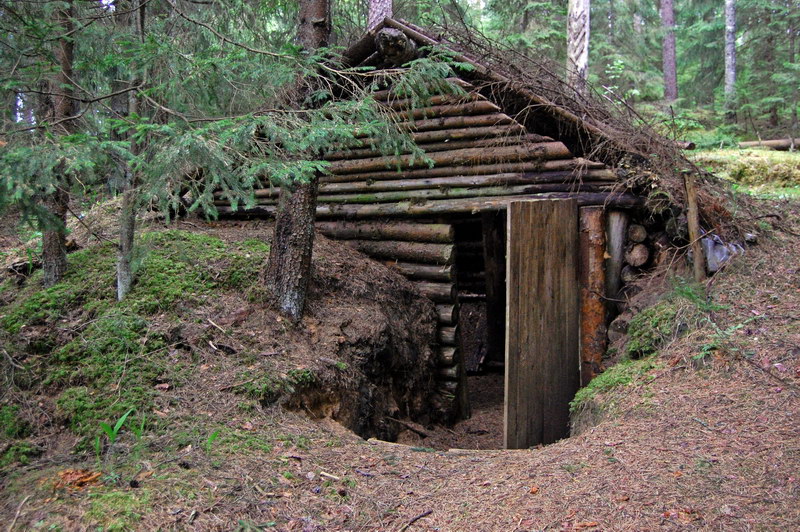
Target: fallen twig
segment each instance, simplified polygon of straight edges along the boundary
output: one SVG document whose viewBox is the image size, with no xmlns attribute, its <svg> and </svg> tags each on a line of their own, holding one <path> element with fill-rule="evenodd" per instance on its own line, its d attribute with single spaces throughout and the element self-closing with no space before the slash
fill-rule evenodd
<svg viewBox="0 0 800 532">
<path fill-rule="evenodd" d="M 417 521 L 431 514 L 432 514 L 432 510 L 428 510 L 424 512 L 411 519 L 403 528 L 401 528 L 399 532 L 403 532 L 409 528 Z"/>
<path fill-rule="evenodd" d="M 412 425 L 412 424 L 399 419 L 387 416 L 387 420 L 388 419 L 397 423 L 403 426 L 422 437 L 425 438 L 429 437 L 429 434 L 424 431 L 417 428 Z"/>
<path fill-rule="evenodd" d="M 21 365 L 17 363 L 5 349 L 2 349 L 2 351 L 5 356 L 9 362 L 12 366 L 18 369 L 22 370 L 26 369 Z"/>
<path fill-rule="evenodd" d="M 21 502 L 17 508 L 15 516 L 10 524 L 7 529 L 8 532 L 12 531 L 21 513 L 24 504 L 28 501 L 31 496 L 27 495 Z"/>
<path fill-rule="evenodd" d="M 249 380 L 229 385 L 219 388 L 218 391 L 224 391 L 241 386 L 254 382 L 258 378 L 254 378 Z"/>
<path fill-rule="evenodd" d="M 323 477 L 327 478 L 331 480 L 338 481 L 340 480 L 340 477 L 330 474 L 326 472 L 323 471 L 319 473 L 321 477 Z"/>
</svg>

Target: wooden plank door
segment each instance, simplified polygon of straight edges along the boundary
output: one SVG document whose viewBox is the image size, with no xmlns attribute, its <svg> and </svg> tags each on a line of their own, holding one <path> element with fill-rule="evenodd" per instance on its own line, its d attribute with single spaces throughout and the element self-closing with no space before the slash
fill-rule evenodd
<svg viewBox="0 0 800 532">
<path fill-rule="evenodd" d="M 505 389 L 504 423 L 505 427 L 505 448 L 512 449 L 551 443 L 569 435 L 569 404 L 579 386 L 579 340 L 578 319 L 579 292 L 577 271 L 578 251 L 578 209 L 576 200 L 533 200 L 509 203 L 507 219 L 507 287 Z"/>
</svg>

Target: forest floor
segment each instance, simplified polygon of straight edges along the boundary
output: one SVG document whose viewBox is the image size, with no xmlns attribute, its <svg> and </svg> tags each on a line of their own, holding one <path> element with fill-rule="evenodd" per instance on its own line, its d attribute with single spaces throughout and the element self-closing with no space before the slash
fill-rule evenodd
<svg viewBox="0 0 800 532">
<path fill-rule="evenodd" d="M 652 321 L 665 320 L 671 332 L 654 356 L 621 364 L 584 395 L 576 415 L 583 424 L 580 434 L 545 447 L 515 451 L 458 449 L 499 445 L 497 375 L 478 377 L 474 418 L 451 428 L 428 426 L 429 438 L 401 434 L 407 445 L 363 439 L 327 418 L 317 419 L 227 388 L 226 383 L 241 383 L 258 362 L 253 359 L 237 360 L 219 346 L 188 358 L 192 371 L 163 380 L 140 431 L 133 423 L 123 424 L 117 442 L 96 452 L 73 428 L 55 423 L 46 434 L 14 434 L 9 419 L 3 419 L 6 440 L 0 440 L 0 515 L 7 530 L 164 529 L 229 530 L 370 530 L 517 531 L 544 530 L 792 530 L 800 528 L 800 214 L 797 201 L 769 199 L 763 205 L 777 216 L 762 219 L 759 242 L 707 283 L 707 298 L 695 298 L 670 280 L 664 301 L 681 301 L 664 314 L 652 313 Z M 213 233 L 213 228 L 195 222 L 178 226 L 188 233 Z M 46 398 L 40 397 L 41 416 L 55 416 Z M 281 329 L 272 325 L 268 332 L 278 344 Z M 13 235 L 3 233 L 5 245 L 15 244 Z M 303 325 L 324 328 L 321 320 Z M 10 314 L 0 305 L 0 319 Z M 262 250 L 256 243 L 245 249 Z"/>
</svg>

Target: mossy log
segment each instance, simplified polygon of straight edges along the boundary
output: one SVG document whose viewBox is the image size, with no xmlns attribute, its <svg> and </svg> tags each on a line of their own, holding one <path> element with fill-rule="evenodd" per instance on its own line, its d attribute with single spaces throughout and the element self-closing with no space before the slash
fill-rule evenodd
<svg viewBox="0 0 800 532">
<path fill-rule="evenodd" d="M 738 144 L 740 148 L 767 147 L 775 150 L 786 151 L 790 150 L 793 145 L 796 149 L 800 144 L 800 138 L 795 138 L 792 142 L 792 138 L 787 138 L 783 139 L 778 139 L 758 141 L 751 141 L 741 142 Z"/>
<path fill-rule="evenodd" d="M 509 202 L 530 199 L 576 199 L 579 206 L 596 205 L 604 205 L 616 208 L 636 208 L 644 205 L 644 199 L 638 196 L 618 192 L 598 193 L 583 192 L 579 193 L 565 193 L 553 192 L 534 195 L 522 195 L 481 198 L 463 198 L 443 200 L 405 202 L 378 204 L 354 204 L 350 205 L 336 204 L 323 204 L 317 206 L 317 218 L 340 218 L 349 219 L 402 216 L 420 216 L 429 217 L 443 215 L 472 214 L 506 209 Z M 235 210 L 228 206 L 221 205 L 216 208 L 221 215 L 256 216 L 275 216 L 277 205 L 259 205 L 246 210 Z"/>
<path fill-rule="evenodd" d="M 517 133 L 485 138 L 476 138 L 457 140 L 448 139 L 438 142 L 421 143 L 417 142 L 416 145 L 427 153 L 460 149 L 483 147 L 493 147 L 515 145 L 526 143 L 552 142 L 553 138 L 532 134 L 521 134 Z M 327 153 L 324 158 L 328 161 L 345 160 L 354 160 L 358 159 L 409 154 L 408 150 L 395 154 L 384 154 L 371 147 L 358 149 L 342 150 Z"/>
<path fill-rule="evenodd" d="M 454 246 L 450 244 L 425 243 L 398 241 L 347 240 L 342 242 L 373 258 L 397 260 L 431 264 L 444 265 L 453 264 Z"/>
<path fill-rule="evenodd" d="M 524 134 L 525 128 L 517 123 L 503 125 L 439 130 L 409 133 L 412 139 L 418 145 L 430 143 L 479 138 L 486 138 Z M 338 145 L 335 153 L 367 148 L 371 150 L 380 143 L 377 139 L 369 137 L 361 137 L 350 141 L 345 145 Z"/>
<path fill-rule="evenodd" d="M 405 277 L 412 280 L 421 280 L 445 282 L 451 282 L 453 279 L 453 265 L 437 265 L 423 264 L 395 261 L 386 261 L 387 266 L 397 270 Z"/>
<path fill-rule="evenodd" d="M 616 175 L 613 171 L 606 169 L 597 170 L 513 173 L 505 173 L 489 175 L 459 176 L 449 176 L 437 178 L 426 178 L 330 183 L 323 183 L 320 187 L 320 194 L 348 193 L 372 191 L 376 192 L 404 190 L 411 190 L 444 187 L 467 187 L 513 185 L 544 183 L 563 183 L 574 184 L 601 181 L 616 181 Z M 275 195 L 274 189 L 268 190 L 270 195 Z M 258 198 L 262 195 L 261 191 L 256 191 Z"/>
<path fill-rule="evenodd" d="M 321 222 L 316 224 L 317 229 L 326 236 L 342 240 L 394 240 L 420 242 L 445 243 L 451 243 L 454 239 L 454 230 L 451 224 L 429 224 L 387 221 L 385 222 Z"/>
<path fill-rule="evenodd" d="M 335 204 L 368 204 L 441 199 L 448 198 L 476 198 L 481 197 L 550 193 L 557 192 L 594 193 L 612 189 L 614 185 L 605 183 L 561 184 L 557 183 L 542 184 L 472 188 L 444 188 L 417 190 L 409 190 L 354 194 L 321 195 L 317 198 L 319 203 Z M 278 198 L 262 198 L 257 202 L 261 205 L 273 205 L 278 203 Z"/>
<path fill-rule="evenodd" d="M 547 142 L 510 146 L 503 146 L 489 150 L 481 148 L 470 148 L 432 153 L 428 154 L 424 158 L 405 155 L 394 157 L 378 157 L 365 159 L 338 161 L 331 162 L 327 170 L 334 174 L 354 173 L 385 170 L 393 167 L 412 168 L 420 168 L 427 167 L 430 160 L 437 166 L 471 165 L 497 163 L 518 162 L 534 160 L 566 159 L 572 156 L 570 152 L 562 142 Z"/>
<path fill-rule="evenodd" d="M 376 91 L 370 94 L 377 101 L 394 101 L 407 98 L 407 95 L 398 92 L 396 88 L 390 88 Z M 470 83 L 457 77 L 450 77 L 445 79 L 446 82 L 456 87 L 466 90 L 474 88 L 474 86 Z"/>
<path fill-rule="evenodd" d="M 429 118 L 479 115 L 496 113 L 500 111 L 500 107 L 493 103 L 487 100 L 480 100 L 471 102 L 462 103 L 437 105 L 420 108 L 412 109 L 395 113 L 398 118 L 415 121 Z"/>
<path fill-rule="evenodd" d="M 605 164 L 590 161 L 580 158 L 569 158 L 556 160 L 544 160 L 490 164 L 460 165 L 417 169 L 389 170 L 338 175 L 334 174 L 323 176 L 319 182 L 323 183 L 365 181 L 374 180 L 388 180 L 409 179 L 477 175 L 491 175 L 509 173 L 543 172 L 567 170 L 579 170 L 575 175 L 580 175 L 580 171 L 592 169 L 605 169 Z"/>
</svg>

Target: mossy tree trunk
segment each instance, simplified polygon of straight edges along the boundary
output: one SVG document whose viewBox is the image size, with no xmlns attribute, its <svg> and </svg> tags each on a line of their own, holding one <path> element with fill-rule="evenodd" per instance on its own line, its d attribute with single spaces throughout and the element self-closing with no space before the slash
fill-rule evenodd
<svg viewBox="0 0 800 532">
<path fill-rule="evenodd" d="M 273 241 L 265 273 L 265 282 L 280 312 L 293 321 L 298 321 L 303 315 L 311 272 L 311 259 L 314 236 L 314 223 L 319 183 L 319 176 L 315 175 L 306 183 L 297 183 L 282 188 L 281 196 Z M 330 6 L 328 0 L 302 0 L 300 4 L 298 38 L 301 45 L 308 50 L 327 46 L 331 30 Z"/>
</svg>

